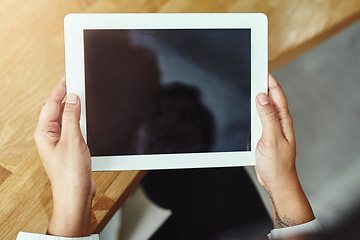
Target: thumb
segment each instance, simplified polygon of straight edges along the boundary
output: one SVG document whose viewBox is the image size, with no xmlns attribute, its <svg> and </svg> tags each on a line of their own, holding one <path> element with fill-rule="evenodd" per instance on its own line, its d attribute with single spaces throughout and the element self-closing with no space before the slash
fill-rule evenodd
<svg viewBox="0 0 360 240">
<path fill-rule="evenodd" d="M 65 105 L 62 118 L 62 131 L 61 136 L 66 138 L 69 137 L 74 138 L 78 137 L 82 137 L 80 129 L 80 122 L 79 124 L 81 109 L 80 100 L 78 96 L 72 93 L 68 95 Z"/>
<path fill-rule="evenodd" d="M 257 111 L 261 121 L 263 129 L 262 130 L 262 137 L 266 138 L 267 139 L 272 138 L 275 136 L 283 135 L 282 132 L 278 115 L 276 111 L 272 105 L 269 97 L 265 93 L 261 93 L 257 95 L 256 100 L 256 105 Z"/>
</svg>

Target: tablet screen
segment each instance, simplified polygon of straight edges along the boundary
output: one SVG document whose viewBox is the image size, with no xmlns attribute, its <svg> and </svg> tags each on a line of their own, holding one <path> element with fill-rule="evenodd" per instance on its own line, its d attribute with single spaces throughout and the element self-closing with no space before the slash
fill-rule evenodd
<svg viewBox="0 0 360 240">
<path fill-rule="evenodd" d="M 214 152 L 249 151 L 247 144 L 250 138 L 251 120 L 250 102 L 251 94 L 251 29 L 137 29 L 119 30 L 84 30 L 85 74 L 87 141 L 92 156 L 101 156 L 151 154 Z"/>
</svg>

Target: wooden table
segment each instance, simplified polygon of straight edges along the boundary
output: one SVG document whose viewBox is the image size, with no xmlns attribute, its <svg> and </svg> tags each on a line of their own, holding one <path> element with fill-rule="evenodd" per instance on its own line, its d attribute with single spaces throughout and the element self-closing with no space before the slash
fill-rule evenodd
<svg viewBox="0 0 360 240">
<path fill-rule="evenodd" d="M 238 0 L 227 1 L 217 0 L 122 0 L 40 0 L 24 1 L 0 0 L 0 137 L 0 239 L 14 239 L 19 231 L 25 231 L 45 233 L 52 210 L 52 202 L 51 187 L 44 171 L 35 146 L 33 135 L 42 105 L 54 85 L 64 73 L 63 17 L 71 12 L 265 12 L 269 18 L 269 70 L 274 70 L 346 27 L 360 18 L 360 0 Z M 97 193 L 93 203 L 92 230 L 99 233 L 112 216 L 143 177 L 144 172 L 132 171 L 130 172 L 110 172 L 93 174 L 97 187 Z"/>
</svg>

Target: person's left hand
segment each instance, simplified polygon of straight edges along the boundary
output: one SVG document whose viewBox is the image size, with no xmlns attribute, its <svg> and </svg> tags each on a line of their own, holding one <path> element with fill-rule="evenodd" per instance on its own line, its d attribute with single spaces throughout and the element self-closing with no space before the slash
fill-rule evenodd
<svg viewBox="0 0 360 240">
<path fill-rule="evenodd" d="M 92 200 L 95 194 L 96 188 L 92 177 L 90 152 L 82 136 L 79 123 L 80 117 L 80 100 L 78 96 L 74 94 L 70 94 L 67 99 L 66 103 L 62 102 L 66 94 L 66 85 L 65 78 L 62 78 L 53 90 L 44 105 L 40 114 L 38 125 L 34 135 L 38 150 L 46 172 L 50 180 L 52 188 L 54 204 L 53 209 L 53 214 L 48 227 L 48 234 L 62 236 L 73 237 L 90 235 L 90 220 Z"/>
</svg>

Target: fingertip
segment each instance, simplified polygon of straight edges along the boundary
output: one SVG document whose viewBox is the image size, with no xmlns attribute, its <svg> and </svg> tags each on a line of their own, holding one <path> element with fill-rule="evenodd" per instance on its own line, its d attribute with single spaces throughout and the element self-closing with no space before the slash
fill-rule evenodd
<svg viewBox="0 0 360 240">
<path fill-rule="evenodd" d="M 77 126 L 80 119 L 81 112 L 80 105 L 80 101 L 79 97 L 75 94 L 71 93 L 73 94 L 69 94 L 66 100 L 66 102 L 63 110 L 61 124 L 62 122 L 62 129 L 73 128 L 71 127 L 75 122 Z"/>
<path fill-rule="evenodd" d="M 66 100 L 66 103 L 75 104 L 77 104 L 79 101 L 79 99 L 77 95 L 73 93 L 69 94 Z"/>
<path fill-rule="evenodd" d="M 259 93 L 257 96 L 258 103 L 262 106 L 270 103 L 270 101 L 268 95 L 265 93 Z"/>
<path fill-rule="evenodd" d="M 275 79 L 271 72 L 268 72 L 268 78 L 271 79 L 269 78 L 274 79 Z"/>
<path fill-rule="evenodd" d="M 269 72 L 268 87 L 269 91 L 270 90 L 278 86 L 276 85 L 279 85 L 280 86 L 274 76 Z"/>
</svg>

